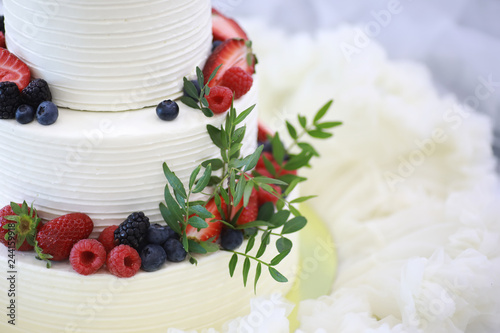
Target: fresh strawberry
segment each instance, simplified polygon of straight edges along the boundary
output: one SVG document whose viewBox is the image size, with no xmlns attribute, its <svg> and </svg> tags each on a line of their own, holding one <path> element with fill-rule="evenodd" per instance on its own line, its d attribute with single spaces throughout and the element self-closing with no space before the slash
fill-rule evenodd
<svg viewBox="0 0 500 333">
<path fill-rule="evenodd" d="M 71 250 L 74 244 L 78 241 L 89 237 L 93 229 L 93 223 L 88 215 L 80 213 L 72 213 L 58 217 L 48 222 L 41 228 L 36 237 L 38 245 L 36 249 L 40 259 L 48 259 L 58 261 L 68 259 Z"/>
<path fill-rule="evenodd" d="M 0 47 L 0 82 L 8 81 L 16 83 L 16 84 L 21 92 L 29 83 L 31 78 L 30 70 L 27 65 L 6 49 Z"/>
<path fill-rule="evenodd" d="M 212 21 L 213 41 L 224 41 L 231 38 L 240 38 L 246 40 L 248 40 L 247 34 L 245 32 L 239 25 L 236 21 L 225 16 L 215 9 L 213 7 L 212 12 Z"/>
<path fill-rule="evenodd" d="M 216 114 L 220 114 L 226 112 L 230 108 L 232 103 L 233 93 L 229 88 L 221 86 L 216 86 L 210 89 L 210 94 L 206 96 L 207 102 L 208 100 L 209 108 Z"/>
<path fill-rule="evenodd" d="M 98 238 L 98 241 L 103 245 L 106 250 L 106 252 L 109 252 L 116 246 L 114 233 L 115 231 L 118 227 L 117 225 L 113 225 L 105 228 L 100 234 Z"/>
<path fill-rule="evenodd" d="M 1 30 L 0 32 L 0 47 L 2 48 L 6 48 L 6 44 L 5 37 L 4 33 Z"/>
<path fill-rule="evenodd" d="M 269 141 L 269 137 L 272 137 L 272 133 L 270 129 L 261 122 L 259 120 L 258 125 L 258 141 L 262 143 Z"/>
<path fill-rule="evenodd" d="M 224 43 L 217 47 L 209 57 L 204 67 L 203 72 L 205 79 L 205 83 L 207 83 L 209 78 L 217 67 L 221 65 L 214 78 L 210 81 L 209 86 L 212 87 L 219 85 L 226 71 L 232 67 L 240 67 L 251 76 L 255 71 L 256 57 L 252 52 L 251 43 L 250 41 L 246 41 L 242 39 L 227 39 Z"/>
<path fill-rule="evenodd" d="M 227 87 L 233 91 L 235 99 L 238 99 L 246 94 L 251 88 L 253 84 L 253 80 L 252 76 L 245 71 L 239 67 L 232 67 L 227 70 L 224 74 L 222 78 L 221 85 Z"/>
<path fill-rule="evenodd" d="M 281 195 L 282 191 L 281 187 L 277 185 L 271 184 L 270 185 L 274 190 L 274 194 L 267 191 L 261 188 L 260 187 L 257 191 L 258 195 L 258 205 L 259 207 L 268 202 L 272 202 L 275 205 L 278 200 L 278 196 Z"/>
<path fill-rule="evenodd" d="M 35 209 L 30 209 L 25 201 L 23 204 L 17 204 L 13 203 L 4 207 L 0 211 L 0 242 L 9 247 L 9 241 L 5 239 L 6 235 L 10 230 L 7 228 L 14 226 L 14 236 L 13 240 L 15 245 L 18 251 L 28 251 L 33 250 L 35 237 L 37 232 L 42 226 L 38 217 Z"/>
<path fill-rule="evenodd" d="M 142 262 L 140 256 L 136 250 L 130 246 L 121 244 L 111 250 L 107 256 L 106 263 L 108 269 L 110 273 L 118 277 L 124 278 L 128 278 L 134 276 L 140 269 Z"/>
<path fill-rule="evenodd" d="M 206 220 L 209 226 L 206 228 L 198 230 L 190 225 L 187 226 L 186 231 L 186 235 L 190 238 L 195 239 L 199 241 L 206 241 L 213 238 L 213 242 L 216 242 L 220 235 L 223 226 L 223 222 L 218 221 L 222 219 L 220 212 L 218 210 L 214 199 L 212 199 L 206 204 L 205 208 L 215 216 Z M 225 210 L 225 203 L 221 209 Z"/>
<path fill-rule="evenodd" d="M 72 248 L 70 254 L 70 263 L 73 269 L 78 273 L 84 275 L 88 275 L 92 274 L 96 272 L 103 266 L 106 261 L 106 250 L 102 244 L 98 241 L 94 239 L 82 239 L 75 244 Z"/>
<path fill-rule="evenodd" d="M 241 212 L 236 223 L 238 225 L 242 225 L 247 223 L 252 222 L 257 220 L 258 212 L 258 194 L 255 188 L 252 192 L 247 206 L 243 207 L 243 198 L 240 202 L 231 212 L 231 220 L 238 214 L 241 209 Z"/>
<path fill-rule="evenodd" d="M 264 158 L 265 158 L 271 162 L 276 172 L 276 176 L 271 178 L 278 178 L 281 176 L 289 174 L 297 175 L 297 171 L 295 170 L 286 170 L 277 163 L 272 154 L 273 153 L 267 152 L 263 152 L 257 164 L 256 169 L 260 169 L 260 170 L 264 169 L 268 170 L 267 169 L 265 165 Z M 287 164 L 284 162 L 283 166 Z"/>
</svg>

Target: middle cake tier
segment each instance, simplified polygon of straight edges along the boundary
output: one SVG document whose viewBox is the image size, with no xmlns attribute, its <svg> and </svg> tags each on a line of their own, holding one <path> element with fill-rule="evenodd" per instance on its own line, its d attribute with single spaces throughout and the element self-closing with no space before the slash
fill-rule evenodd
<svg viewBox="0 0 500 333">
<path fill-rule="evenodd" d="M 163 221 L 158 206 L 163 200 L 166 179 L 163 173 L 162 165 L 165 161 L 186 186 L 193 170 L 203 161 L 220 156 L 220 150 L 212 142 L 206 129 L 207 123 L 219 127 L 225 121 L 225 114 L 207 118 L 201 112 L 179 103 L 180 111 L 178 118 L 171 122 L 161 121 L 153 108 L 124 112 L 82 112 L 63 109 L 57 122 L 48 128 L 35 122 L 24 126 L 15 122 L 0 122 L 0 139 L 2 143 L 0 177 L 0 202 L 33 202 L 42 218 L 49 219 L 71 212 L 80 212 L 88 214 L 94 222 L 94 236 L 106 226 L 120 224 L 131 212 L 142 211 L 154 222 Z M 257 148 L 257 109 L 245 119 L 247 130 L 243 143 L 242 154 L 249 155 Z M 246 95 L 235 102 L 235 109 L 240 112 L 255 104 L 257 97 L 257 88 L 255 84 Z"/>
</svg>

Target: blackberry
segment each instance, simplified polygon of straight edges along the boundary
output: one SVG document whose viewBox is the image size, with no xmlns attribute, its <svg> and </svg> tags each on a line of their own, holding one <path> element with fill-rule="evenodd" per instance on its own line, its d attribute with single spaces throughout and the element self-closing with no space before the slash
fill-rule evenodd
<svg viewBox="0 0 500 333">
<path fill-rule="evenodd" d="M 27 87 L 23 89 L 22 93 L 22 97 L 24 104 L 30 105 L 36 110 L 40 104 L 45 101 L 52 101 L 52 96 L 48 85 L 46 81 L 42 79 L 35 79 L 29 83 Z"/>
<path fill-rule="evenodd" d="M 0 119 L 11 119 L 15 118 L 15 114 L 17 109 L 22 103 L 21 94 L 15 82 L 4 81 L 6 82 L 0 82 Z"/>
<path fill-rule="evenodd" d="M 150 226 L 149 218 L 145 216 L 143 212 L 135 212 L 128 216 L 126 220 L 120 224 L 118 228 L 115 230 L 114 235 L 115 240 L 114 241 L 117 246 L 121 244 L 130 246 L 137 250 L 142 246 L 146 239 L 148 230 Z"/>
</svg>

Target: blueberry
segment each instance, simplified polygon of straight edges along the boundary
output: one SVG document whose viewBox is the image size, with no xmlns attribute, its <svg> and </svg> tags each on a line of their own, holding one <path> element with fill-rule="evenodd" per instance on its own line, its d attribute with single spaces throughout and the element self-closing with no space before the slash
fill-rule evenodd
<svg viewBox="0 0 500 333">
<path fill-rule="evenodd" d="M 173 262 L 181 262 L 186 258 L 187 254 L 182 244 L 179 240 L 172 238 L 171 238 L 167 240 L 163 246 L 167 256 L 167 260 Z"/>
<path fill-rule="evenodd" d="M 223 249 L 230 250 L 234 250 L 241 246 L 244 237 L 242 231 L 228 228 L 227 228 L 222 231 L 221 236 L 221 245 Z"/>
<path fill-rule="evenodd" d="M 272 153 L 273 149 L 272 151 L 272 145 L 270 141 L 267 141 L 263 143 L 259 143 L 259 145 L 263 145 L 264 146 L 263 148 L 263 152 L 267 152 Z"/>
<path fill-rule="evenodd" d="M 165 262 L 167 257 L 165 251 L 162 246 L 155 244 L 149 244 L 144 247 L 140 252 L 141 262 L 141 267 L 144 271 L 151 272 L 155 271 L 161 268 Z"/>
<path fill-rule="evenodd" d="M 222 44 L 224 42 L 222 41 L 214 41 L 212 44 L 212 52 L 214 52 L 216 48 Z"/>
<path fill-rule="evenodd" d="M 38 107 L 36 113 L 36 118 L 39 123 L 43 125 L 50 125 L 56 122 L 59 113 L 58 110 L 57 106 L 53 103 L 49 101 L 43 101 Z"/>
<path fill-rule="evenodd" d="M 193 83 L 197 91 L 198 96 L 200 95 L 201 91 L 201 89 L 198 81 L 196 80 L 192 80 L 189 82 Z M 189 96 L 189 94 L 185 91 L 187 90 L 183 89 L 184 96 Z"/>
<path fill-rule="evenodd" d="M 156 109 L 156 112 L 159 118 L 166 121 L 171 121 L 177 118 L 177 117 L 179 113 L 179 107 L 177 103 L 171 100 L 165 100 L 158 105 Z"/>
<path fill-rule="evenodd" d="M 150 244 L 156 244 L 160 245 L 165 243 L 168 239 L 177 237 L 177 234 L 168 226 L 163 226 L 155 223 L 155 224 L 150 225 L 147 235 L 147 243 Z"/>
<path fill-rule="evenodd" d="M 35 111 L 33 107 L 28 105 L 22 105 L 17 108 L 15 116 L 16 120 L 21 124 L 27 124 L 33 121 L 35 117 Z"/>
</svg>

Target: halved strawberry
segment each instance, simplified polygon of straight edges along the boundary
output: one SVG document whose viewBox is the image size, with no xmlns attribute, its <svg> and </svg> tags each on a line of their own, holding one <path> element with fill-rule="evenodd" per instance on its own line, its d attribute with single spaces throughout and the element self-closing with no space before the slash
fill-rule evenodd
<svg viewBox="0 0 500 333">
<path fill-rule="evenodd" d="M 238 218 L 236 225 L 242 225 L 251 222 L 256 221 L 258 214 L 258 194 L 255 188 L 252 192 L 247 206 L 243 207 L 244 202 L 243 199 L 240 202 L 231 212 L 231 221 L 235 217 L 238 212 L 242 209 L 241 213 Z"/>
<path fill-rule="evenodd" d="M 280 186 L 272 184 L 269 185 L 274 189 L 275 194 L 269 192 L 261 188 L 260 187 L 258 191 L 257 189 L 258 197 L 258 205 L 259 207 L 263 205 L 268 202 L 272 202 L 275 205 L 278 200 L 278 196 L 282 194 L 282 190 Z"/>
<path fill-rule="evenodd" d="M 27 65 L 14 55 L 4 48 L 0 48 L 0 82 L 8 81 L 16 83 L 21 92 L 29 83 L 31 78 L 30 70 Z"/>
<path fill-rule="evenodd" d="M 186 230 L 186 234 L 188 238 L 195 239 L 199 241 L 206 241 L 212 238 L 215 243 L 219 237 L 223 227 L 223 223 L 218 220 L 222 219 L 220 212 L 218 210 L 214 199 L 212 199 L 206 204 L 205 208 L 215 216 L 215 217 L 206 219 L 207 224 L 208 222 L 208 227 L 203 229 L 198 230 L 190 225 L 187 226 Z"/>
<path fill-rule="evenodd" d="M 225 16 L 215 9 L 213 7 L 212 12 L 212 21 L 213 41 L 224 41 L 231 38 L 241 38 L 245 40 L 248 40 L 247 34 L 245 32 L 239 25 L 236 21 Z"/>
<path fill-rule="evenodd" d="M 258 121 L 258 141 L 262 143 L 269 141 L 269 137 L 271 137 L 273 136 L 271 130 L 265 125 L 260 121 Z"/>
<path fill-rule="evenodd" d="M 252 51 L 251 42 L 240 39 L 228 39 L 219 46 L 208 58 L 203 70 L 206 84 L 211 75 L 218 66 L 221 65 L 214 79 L 210 81 L 209 86 L 212 87 L 220 85 L 225 72 L 232 67 L 239 67 L 249 74 L 252 75 L 255 71 L 256 58 Z"/>
<path fill-rule="evenodd" d="M 79 213 L 71 213 L 56 218 L 48 222 L 41 228 L 36 237 L 37 245 L 35 248 L 39 257 L 44 260 L 50 259 L 51 260 L 58 261 L 68 259 L 72 248 L 74 244 L 81 240 L 89 237 L 93 229 L 93 222 L 87 214 Z"/>
</svg>

